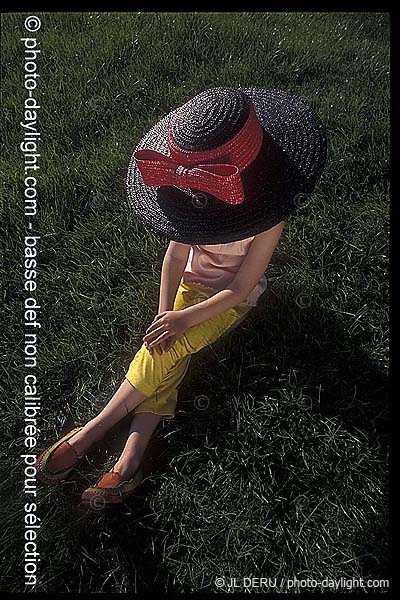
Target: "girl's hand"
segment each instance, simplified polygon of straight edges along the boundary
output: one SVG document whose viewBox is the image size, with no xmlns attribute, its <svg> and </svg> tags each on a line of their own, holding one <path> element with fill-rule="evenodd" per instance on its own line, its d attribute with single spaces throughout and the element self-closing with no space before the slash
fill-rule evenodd
<svg viewBox="0 0 400 600">
<path fill-rule="evenodd" d="M 169 337 L 165 340 L 154 347 L 150 348 L 148 342 L 144 342 L 145 346 L 149 351 L 150 355 L 152 355 L 155 347 L 155 349 L 159 355 L 163 355 L 162 354 L 163 349 L 166 352 L 170 350 L 170 349 L 174 344 L 177 338 L 174 335 Z"/>
<path fill-rule="evenodd" d="M 182 335 L 189 327 L 189 321 L 183 309 L 179 311 L 164 311 L 156 315 L 156 316 L 152 323 L 148 328 L 144 337 L 143 338 L 143 342 L 148 344 L 149 349 L 153 348 L 171 336 L 175 336 L 174 343 L 178 337 Z M 169 344 L 168 347 L 172 347 Z"/>
<path fill-rule="evenodd" d="M 177 339 L 177 336 L 173 335 L 169 337 L 165 340 L 165 341 L 161 343 L 162 347 L 164 350 L 165 351 L 169 351 L 172 346 L 173 346 Z"/>
<path fill-rule="evenodd" d="M 171 338 L 167 338 L 167 339 L 163 341 L 155 346 L 151 348 L 149 346 L 149 342 L 145 341 L 144 342 L 145 348 L 149 351 L 150 355 L 153 355 L 155 349 L 161 357 L 163 350 L 166 351 L 169 349 L 168 345 Z M 152 323 L 153 323 L 157 320 L 157 316 L 153 319 Z"/>
</svg>

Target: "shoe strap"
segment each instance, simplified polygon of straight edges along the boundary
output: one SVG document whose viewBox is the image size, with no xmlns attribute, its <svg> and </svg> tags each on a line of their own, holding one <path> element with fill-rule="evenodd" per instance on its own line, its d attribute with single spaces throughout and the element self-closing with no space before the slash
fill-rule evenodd
<svg viewBox="0 0 400 600">
<path fill-rule="evenodd" d="M 65 440 L 65 442 L 69 447 L 73 453 L 77 461 L 83 458 L 84 454 L 78 454 L 74 448 L 71 445 L 68 440 Z"/>
</svg>

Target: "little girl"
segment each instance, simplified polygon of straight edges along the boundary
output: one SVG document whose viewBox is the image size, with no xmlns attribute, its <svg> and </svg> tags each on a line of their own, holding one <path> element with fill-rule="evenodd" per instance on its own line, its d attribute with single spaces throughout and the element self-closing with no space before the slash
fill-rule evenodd
<svg viewBox="0 0 400 600">
<path fill-rule="evenodd" d="M 113 425 L 131 412 L 132 420 L 124 450 L 112 469 L 94 485 L 83 492 L 81 500 L 90 502 L 100 497 L 102 503 L 120 503 L 136 491 L 143 478 L 142 459 L 149 440 L 161 419 L 174 419 L 179 386 L 187 371 L 191 356 L 237 326 L 256 304 L 267 285 L 265 272 L 282 233 L 287 215 L 304 203 L 305 190 L 309 193 L 320 175 L 325 159 L 325 142 L 321 125 L 314 111 L 299 98 L 276 90 L 227 88 L 214 88 L 200 94 L 158 122 L 142 140 L 133 155 L 128 170 L 127 184 L 130 203 L 136 214 L 148 227 L 171 239 L 163 261 L 157 314 L 145 332 L 142 345 L 130 364 L 120 387 L 102 411 L 82 427 L 75 428 L 44 451 L 36 460 L 37 476 L 44 483 L 56 483 L 65 479 L 77 465 L 93 443 L 100 440 Z M 290 116 L 285 127 L 283 115 Z"/>
</svg>

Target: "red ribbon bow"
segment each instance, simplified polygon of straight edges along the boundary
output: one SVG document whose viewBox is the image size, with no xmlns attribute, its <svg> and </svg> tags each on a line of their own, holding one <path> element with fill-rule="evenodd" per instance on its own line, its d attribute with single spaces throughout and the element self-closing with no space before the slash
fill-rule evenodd
<svg viewBox="0 0 400 600">
<path fill-rule="evenodd" d="M 263 132 L 254 109 L 251 104 L 249 116 L 245 124 L 238 134 L 224 145 L 209 151 L 196 152 L 183 150 L 173 141 L 171 126 L 168 132 L 168 144 L 171 157 L 151 149 L 143 149 L 135 151 L 134 156 L 145 185 L 156 186 L 166 186 L 173 185 L 186 189 L 196 189 L 208 193 L 229 204 L 240 204 L 244 198 L 242 180 L 240 174 L 256 157 L 262 144 Z"/>
<path fill-rule="evenodd" d="M 140 150 L 135 153 L 135 157 L 145 185 L 174 185 L 182 188 L 197 189 L 211 194 L 228 203 L 235 204 L 243 200 L 243 188 L 238 166 L 227 164 L 200 164 L 190 167 L 185 167 L 166 155 L 153 150 Z"/>
</svg>

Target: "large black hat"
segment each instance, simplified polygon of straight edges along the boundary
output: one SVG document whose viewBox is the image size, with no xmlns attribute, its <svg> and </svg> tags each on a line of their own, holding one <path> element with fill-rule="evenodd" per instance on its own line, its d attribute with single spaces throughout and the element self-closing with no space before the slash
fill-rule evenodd
<svg viewBox="0 0 400 600">
<path fill-rule="evenodd" d="M 322 172 L 326 158 L 326 140 L 323 126 L 318 116 L 306 99 L 280 90 L 259 88 L 220 88 L 207 89 L 168 114 L 154 125 L 138 144 L 129 163 L 126 182 L 130 206 L 144 225 L 156 233 L 169 239 L 188 244 L 212 244 L 232 242 L 250 237 L 273 227 L 306 203 Z"/>
</svg>

